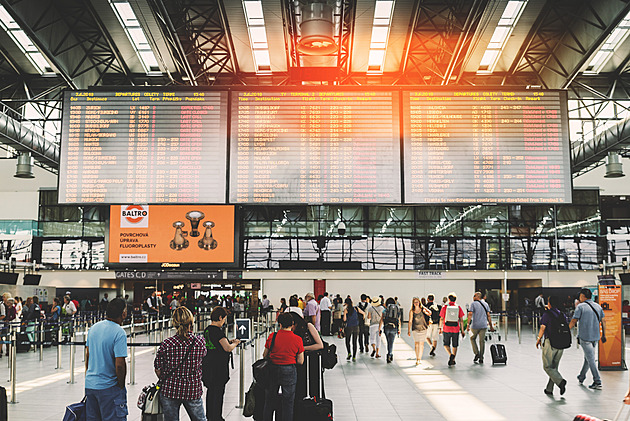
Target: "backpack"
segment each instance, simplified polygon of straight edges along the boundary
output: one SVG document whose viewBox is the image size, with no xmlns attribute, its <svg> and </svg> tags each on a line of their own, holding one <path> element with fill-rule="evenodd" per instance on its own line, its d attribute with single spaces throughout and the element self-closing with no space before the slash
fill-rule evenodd
<svg viewBox="0 0 630 421">
<path fill-rule="evenodd" d="M 384 317 L 384 325 L 387 327 L 391 327 L 398 328 L 399 321 L 400 317 L 400 311 L 399 307 L 395 304 L 390 304 L 387 308 Z"/>
<path fill-rule="evenodd" d="M 452 306 L 448 305 L 446 308 L 445 321 L 445 325 L 451 327 L 457 327 L 458 325 L 459 319 L 460 307 L 457 305 Z"/>
<path fill-rule="evenodd" d="M 566 349 L 571 347 L 572 339 L 571 332 L 563 314 L 558 315 L 550 310 L 546 311 L 554 322 L 546 328 L 547 336 L 551 343 L 551 346 L 556 349 Z"/>
<path fill-rule="evenodd" d="M 76 310 L 77 313 L 80 309 L 80 305 L 79 302 L 75 299 L 71 300 L 75 306 Z"/>
<path fill-rule="evenodd" d="M 437 303 L 433 303 L 430 307 L 428 307 L 431 312 L 431 316 L 430 317 L 433 323 L 438 324 L 439 324 L 440 318 L 440 314 L 441 306 L 436 304 Z"/>
</svg>

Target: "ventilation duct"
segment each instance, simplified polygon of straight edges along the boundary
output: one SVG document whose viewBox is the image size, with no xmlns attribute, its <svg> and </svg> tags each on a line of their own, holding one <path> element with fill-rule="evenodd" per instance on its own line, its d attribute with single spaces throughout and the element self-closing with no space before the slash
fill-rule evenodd
<svg viewBox="0 0 630 421">
<path fill-rule="evenodd" d="M 301 36 L 297 47 L 300 52 L 306 55 L 327 55 L 335 53 L 338 49 L 333 36 L 334 32 L 333 11 L 332 7 L 326 3 L 315 2 L 308 4 L 301 9 L 302 17 L 302 21 L 300 25 Z"/>
<path fill-rule="evenodd" d="M 625 176 L 622 169 L 622 164 L 620 155 L 616 152 L 609 152 L 606 165 L 606 171 L 605 178 L 617 178 Z"/>
<path fill-rule="evenodd" d="M 18 156 L 16 172 L 14 177 L 19 178 L 34 178 L 33 171 L 33 159 L 30 152 L 21 152 Z"/>
</svg>

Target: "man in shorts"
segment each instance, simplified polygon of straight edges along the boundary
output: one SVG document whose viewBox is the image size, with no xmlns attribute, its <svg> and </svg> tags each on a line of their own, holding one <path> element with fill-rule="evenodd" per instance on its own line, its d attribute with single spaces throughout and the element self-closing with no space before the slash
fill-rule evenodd
<svg viewBox="0 0 630 421">
<path fill-rule="evenodd" d="M 455 365 L 455 359 L 459 342 L 458 336 L 461 331 L 462 337 L 466 336 L 463 327 L 463 320 L 464 312 L 460 306 L 455 303 L 457 297 L 455 293 L 451 292 L 448 296 L 449 301 L 448 305 L 443 305 L 440 314 L 440 333 L 443 333 L 443 343 L 445 349 L 449 355 L 449 360 L 448 365 L 451 366 Z"/>
<path fill-rule="evenodd" d="M 429 294 L 427 297 L 427 307 L 431 312 L 430 320 L 431 322 L 427 330 L 427 335 L 426 339 L 427 343 L 431 346 L 430 356 L 434 357 L 437 346 L 439 335 L 440 316 L 440 312 L 441 306 L 434 302 L 435 298 L 434 294 Z"/>
</svg>

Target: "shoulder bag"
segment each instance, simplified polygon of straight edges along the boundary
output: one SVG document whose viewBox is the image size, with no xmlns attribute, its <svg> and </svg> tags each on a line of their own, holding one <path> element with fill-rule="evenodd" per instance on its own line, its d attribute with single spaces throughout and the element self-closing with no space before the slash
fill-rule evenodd
<svg viewBox="0 0 630 421">
<path fill-rule="evenodd" d="M 158 382 L 144 387 L 138 398 L 137 405 L 139 409 L 141 409 L 143 414 L 148 414 L 153 415 L 162 413 L 162 410 L 159 399 L 159 391 L 163 383 L 167 380 L 177 371 L 183 366 L 194 346 L 196 340 L 193 336 L 193 340 L 186 353 L 178 365 L 173 369 L 163 379 L 159 379 Z"/>
<path fill-rule="evenodd" d="M 260 359 L 253 363 L 252 367 L 253 371 L 253 376 L 257 383 L 266 389 L 270 386 L 272 376 L 273 364 L 270 359 L 270 356 L 272 352 L 277 334 L 277 331 L 273 335 L 268 354 L 266 358 Z"/>
</svg>

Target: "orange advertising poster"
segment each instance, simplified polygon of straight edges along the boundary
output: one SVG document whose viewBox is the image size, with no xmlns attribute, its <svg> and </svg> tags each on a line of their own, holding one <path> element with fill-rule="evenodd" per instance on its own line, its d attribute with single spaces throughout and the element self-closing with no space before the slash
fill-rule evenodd
<svg viewBox="0 0 630 421">
<path fill-rule="evenodd" d="M 599 296 L 598 301 L 604 311 L 606 328 L 606 333 L 607 343 L 599 342 L 599 366 L 602 368 L 623 368 L 622 354 L 623 341 L 622 334 L 622 290 L 621 286 L 613 285 L 600 285 L 598 290 Z"/>
<path fill-rule="evenodd" d="M 116 205 L 110 207 L 109 258 L 109 263 L 233 263 L 235 259 L 235 210 L 232 206 L 166 205 Z"/>
</svg>

